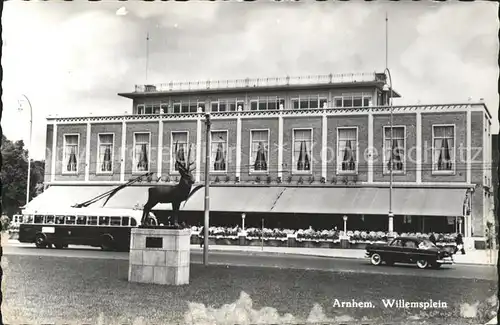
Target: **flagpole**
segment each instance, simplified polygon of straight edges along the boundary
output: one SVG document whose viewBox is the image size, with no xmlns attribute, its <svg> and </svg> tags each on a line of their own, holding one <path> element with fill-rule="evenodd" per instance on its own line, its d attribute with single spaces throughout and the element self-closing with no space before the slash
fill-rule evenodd
<svg viewBox="0 0 500 325">
<path fill-rule="evenodd" d="M 146 45 L 146 84 L 148 80 L 148 71 L 149 55 L 149 32 L 147 32 Z"/>
</svg>

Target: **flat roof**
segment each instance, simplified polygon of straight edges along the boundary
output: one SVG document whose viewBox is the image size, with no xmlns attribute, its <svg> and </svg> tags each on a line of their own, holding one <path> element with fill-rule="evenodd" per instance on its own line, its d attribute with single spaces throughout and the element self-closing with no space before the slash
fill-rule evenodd
<svg viewBox="0 0 500 325">
<path fill-rule="evenodd" d="M 175 82 L 156 84 L 135 85 L 135 90 L 132 92 L 122 92 L 117 95 L 132 99 L 136 98 L 151 97 L 158 97 L 167 95 L 204 94 L 242 92 L 258 92 L 276 90 L 297 90 L 324 89 L 333 87 L 338 88 L 363 87 L 375 87 L 382 89 L 386 79 L 385 74 L 373 72 L 371 73 L 354 73 L 334 74 L 291 77 L 251 78 L 242 79 Z M 393 89 L 393 94 L 395 98 L 402 97 Z"/>
</svg>

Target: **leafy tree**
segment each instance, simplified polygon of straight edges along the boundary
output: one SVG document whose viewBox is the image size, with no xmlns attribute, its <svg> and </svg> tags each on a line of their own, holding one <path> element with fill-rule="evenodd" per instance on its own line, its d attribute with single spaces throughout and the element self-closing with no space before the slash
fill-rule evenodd
<svg viewBox="0 0 500 325">
<path fill-rule="evenodd" d="M 26 205 L 26 191 L 28 164 L 27 157 L 28 152 L 24 148 L 24 143 L 22 140 L 13 142 L 9 140 L 2 134 L 2 144 L 1 148 L 2 160 L 2 166 L 0 175 L 2 183 L 2 213 L 11 217 L 15 214 L 20 212 L 22 206 Z M 30 200 L 43 191 L 44 169 L 45 161 L 37 161 L 31 160 L 31 168 L 30 172 L 31 176 L 30 185 Z"/>
</svg>

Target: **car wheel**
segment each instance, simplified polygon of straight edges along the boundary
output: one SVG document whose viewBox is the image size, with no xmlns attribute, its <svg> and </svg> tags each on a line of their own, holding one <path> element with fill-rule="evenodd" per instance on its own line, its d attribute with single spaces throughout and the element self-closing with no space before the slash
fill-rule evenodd
<svg viewBox="0 0 500 325">
<path fill-rule="evenodd" d="M 373 265 L 377 266 L 381 264 L 382 260 L 381 256 L 377 253 L 375 253 L 371 256 L 371 260 L 370 258 L 372 265 Z"/>
<path fill-rule="evenodd" d="M 416 264 L 417 264 L 417 265 L 420 269 L 424 269 L 428 267 L 428 265 L 429 265 L 427 260 L 418 260 Z"/>
<path fill-rule="evenodd" d="M 43 248 L 47 247 L 47 244 L 45 236 L 42 234 L 37 234 L 35 238 L 35 244 L 37 248 Z"/>
</svg>

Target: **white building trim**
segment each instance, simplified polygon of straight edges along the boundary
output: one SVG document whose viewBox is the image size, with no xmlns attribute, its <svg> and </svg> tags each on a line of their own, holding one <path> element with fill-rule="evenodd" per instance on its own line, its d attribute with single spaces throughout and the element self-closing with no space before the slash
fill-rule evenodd
<svg viewBox="0 0 500 325">
<path fill-rule="evenodd" d="M 372 184 L 373 180 L 373 164 L 374 144 L 373 123 L 373 115 L 372 113 L 368 113 L 368 164 L 368 169 L 367 182 Z"/>
<path fill-rule="evenodd" d="M 472 134 L 471 130 L 472 124 L 471 119 L 472 115 L 471 110 L 468 110 L 466 116 L 466 130 L 467 134 L 466 145 L 466 170 L 467 168 L 466 177 L 466 182 L 469 184 L 473 183 L 472 182 L 471 158 L 472 138 Z"/>
<path fill-rule="evenodd" d="M 90 162 L 90 151 L 91 145 L 90 147 L 91 135 L 91 123 L 89 122 L 87 122 L 87 130 L 86 143 L 85 170 L 85 181 L 89 181 Z"/>
<path fill-rule="evenodd" d="M 159 124 L 157 152 L 157 177 L 161 177 L 162 176 L 163 148 L 163 128 L 164 124 L 162 120 L 160 118 Z"/>
<path fill-rule="evenodd" d="M 416 183 L 419 184 L 422 182 L 422 119 L 421 112 L 417 112 L 416 115 L 416 167 L 415 165 L 416 171 Z"/>
<path fill-rule="evenodd" d="M 53 131 L 52 148 L 52 152 L 51 169 L 51 173 L 50 177 L 52 183 L 53 182 L 55 181 L 56 168 L 57 152 L 57 125 L 55 122 L 53 125 Z"/>
<path fill-rule="evenodd" d="M 283 117 L 279 115 L 278 120 L 278 164 L 278 168 L 277 166 L 278 171 L 278 175 L 282 180 L 283 170 Z M 269 133 L 269 139 L 270 137 L 270 131 Z"/>
<path fill-rule="evenodd" d="M 237 117 L 236 122 L 236 163 L 235 176 L 239 178 L 240 178 L 241 172 L 241 134 L 242 122 L 240 117 Z"/>
<path fill-rule="evenodd" d="M 327 134 L 328 136 L 327 129 L 327 118 L 326 114 L 323 114 L 322 119 L 322 150 L 321 154 L 322 158 L 321 169 L 321 175 L 326 181 L 327 177 L 327 161 L 328 157 L 327 138 Z"/>
<path fill-rule="evenodd" d="M 120 174 L 120 180 L 122 183 L 125 179 L 125 175 L 126 155 L 126 122 L 122 121 L 121 149 L 121 155 Z"/>
</svg>

